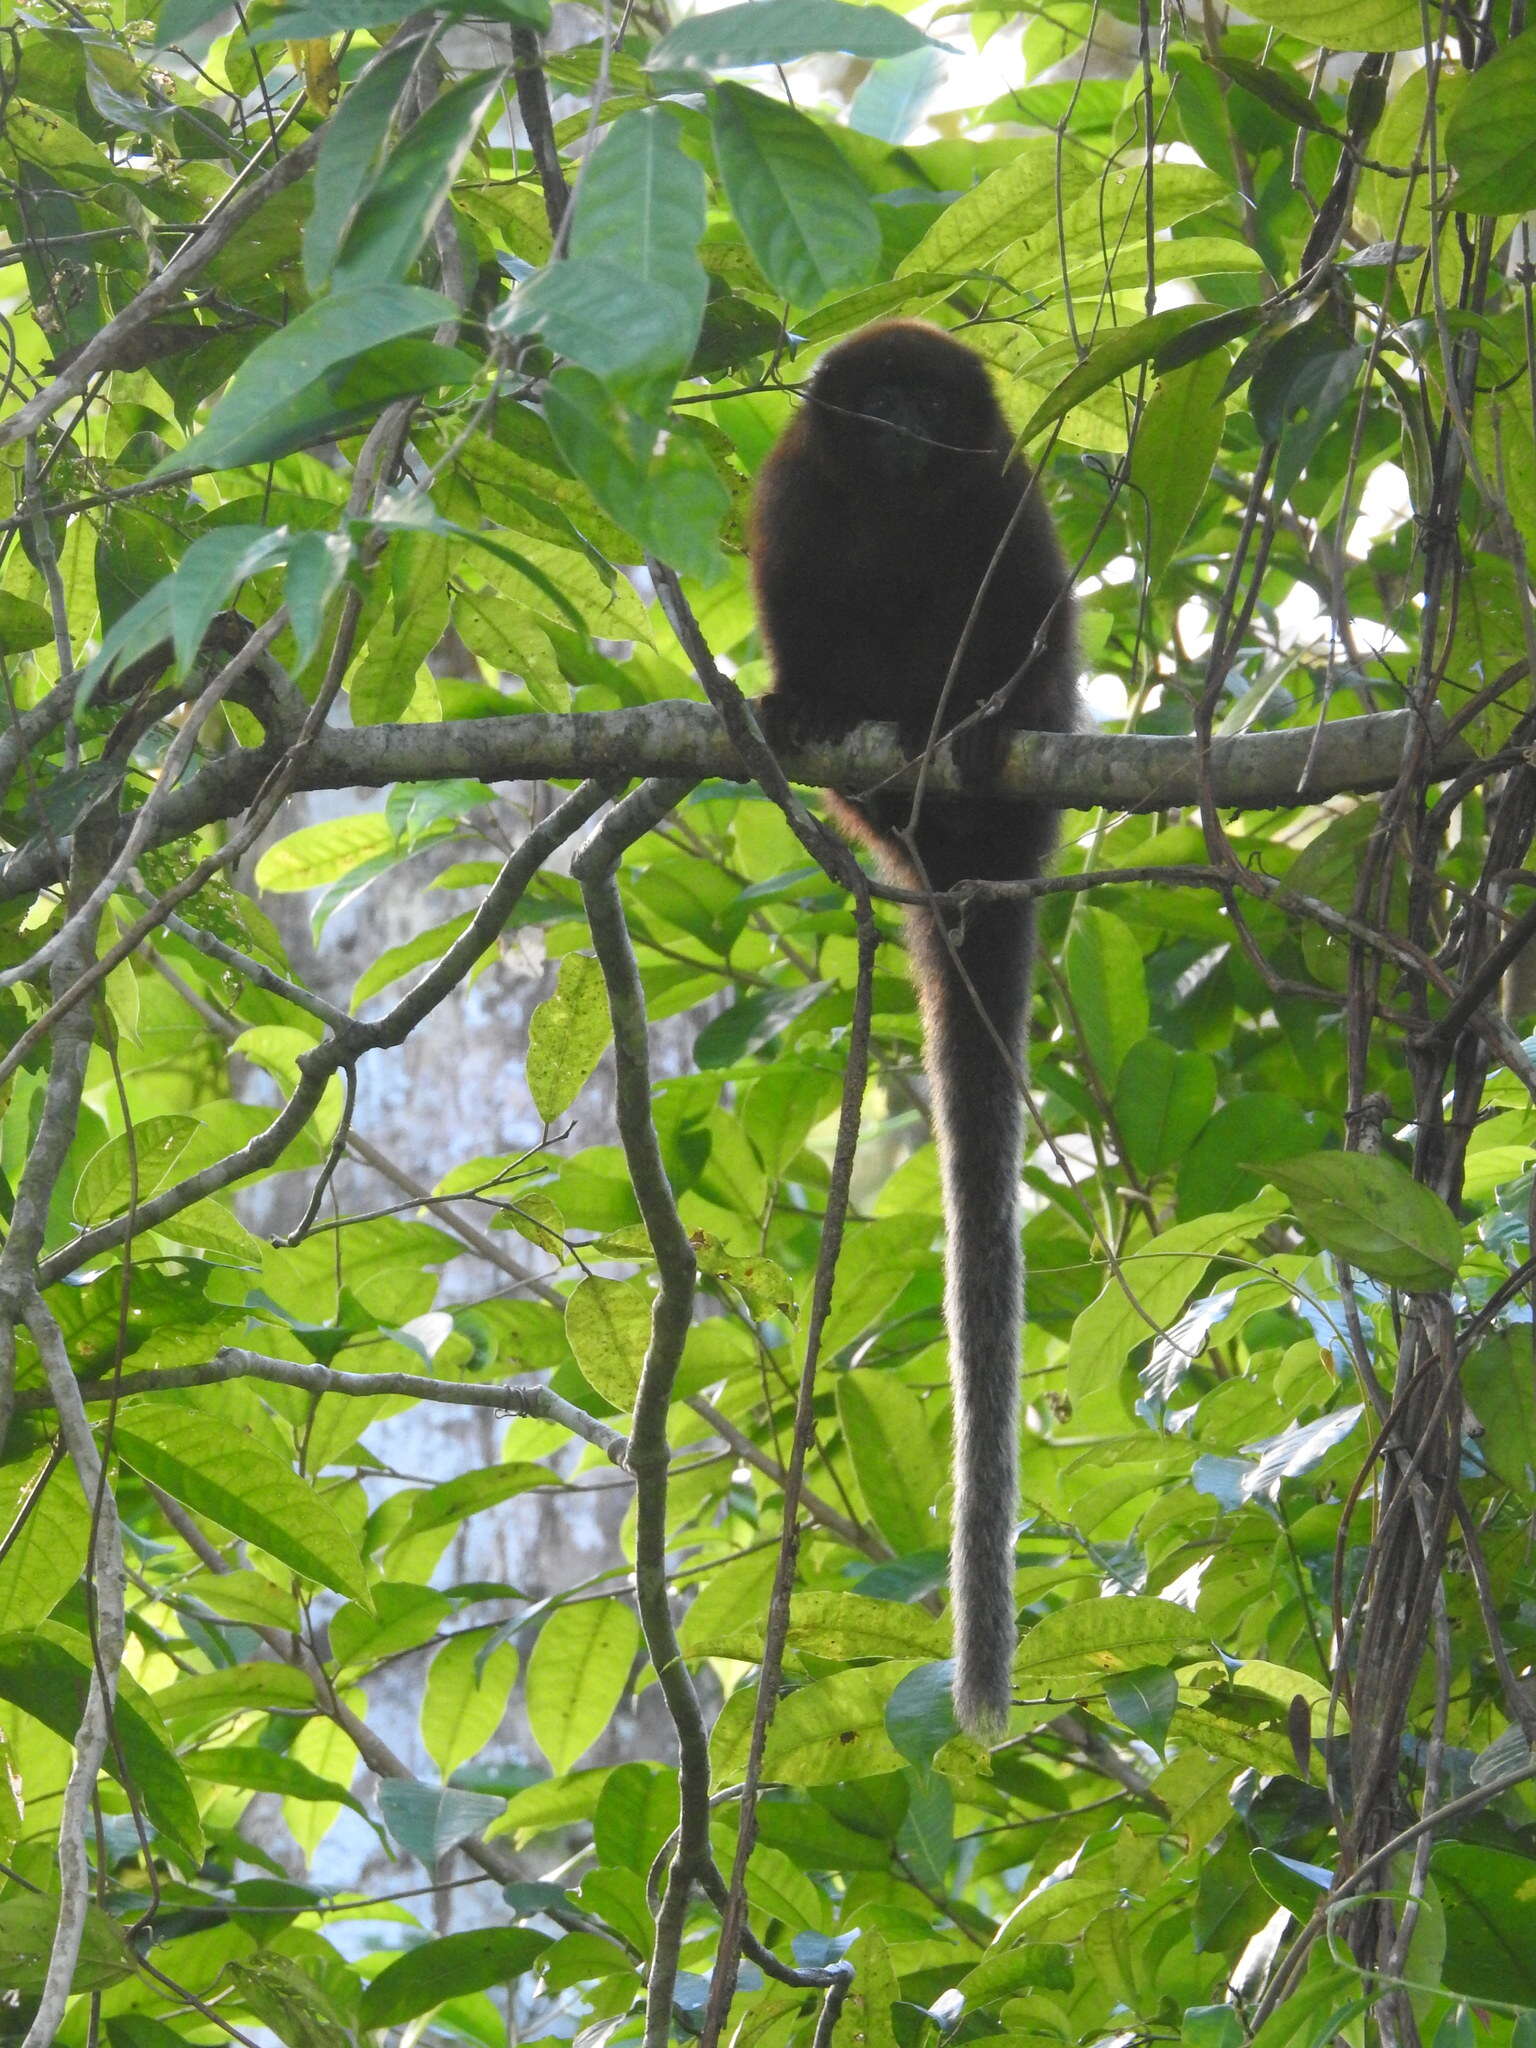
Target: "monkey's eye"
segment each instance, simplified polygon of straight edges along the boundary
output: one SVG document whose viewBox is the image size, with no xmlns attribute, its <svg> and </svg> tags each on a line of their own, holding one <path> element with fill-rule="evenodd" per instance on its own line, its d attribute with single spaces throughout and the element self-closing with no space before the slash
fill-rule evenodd
<svg viewBox="0 0 1536 2048">
<path fill-rule="evenodd" d="M 887 423 L 909 433 L 926 436 L 936 423 L 936 415 L 943 407 L 935 405 L 933 395 L 916 389 L 910 385 L 892 382 L 869 385 L 858 409 L 867 417 Z"/>
</svg>

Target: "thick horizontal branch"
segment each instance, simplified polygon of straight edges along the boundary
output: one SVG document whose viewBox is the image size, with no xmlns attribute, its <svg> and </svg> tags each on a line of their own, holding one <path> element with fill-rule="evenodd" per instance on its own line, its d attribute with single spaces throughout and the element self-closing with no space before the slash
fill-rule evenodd
<svg viewBox="0 0 1536 2048">
<path fill-rule="evenodd" d="M 618 785 L 638 777 L 739 778 L 741 766 L 711 707 L 693 701 L 666 702 L 593 714 L 523 714 L 447 723 L 325 730 L 309 744 L 290 786 L 302 790 L 332 790 L 461 777 L 498 781 L 592 778 Z M 1390 787 L 1401 771 L 1405 750 L 1421 727 L 1415 713 L 1398 711 L 1336 721 L 1325 726 L 1218 739 L 1210 744 L 1209 777 L 1214 802 L 1222 809 L 1272 808 Z M 1017 733 L 1011 740 L 997 786 L 1000 794 L 1066 807 L 1144 811 L 1194 804 L 1200 799 L 1201 766 L 1193 739 L 1169 736 Z M 164 802 L 157 839 L 161 842 L 240 814 L 280 756 L 274 743 L 220 757 Z M 892 726 L 870 724 L 839 743 L 807 747 L 784 757 L 794 781 L 813 787 L 910 787 L 914 779 Z M 54 845 L 39 835 L 0 865 L 0 898 L 29 893 L 56 879 Z M 1476 758 L 1464 742 L 1434 734 L 1429 771 L 1436 779 L 1458 773 Z M 946 750 L 941 748 L 926 785 L 936 795 L 960 788 Z"/>
<path fill-rule="evenodd" d="M 687 701 L 667 701 L 645 707 L 586 715 L 538 714 L 428 726 L 378 726 L 323 734 L 300 771 L 297 787 L 324 788 L 454 776 L 488 779 L 659 776 L 697 778 L 740 775 L 739 763 L 711 708 Z M 1311 728 L 1214 740 L 1210 752 L 1210 781 L 1219 807 L 1281 807 L 1351 791 L 1380 790 L 1395 782 L 1417 720 L 1407 711 L 1339 720 L 1316 732 Z M 1179 736 L 1018 733 L 1010 743 L 997 788 L 1004 794 L 1075 808 L 1157 809 L 1198 802 L 1201 784 L 1195 741 Z M 871 724 L 839 743 L 807 747 L 784 757 L 792 780 L 811 786 L 853 789 L 884 783 L 910 787 L 914 779 L 892 726 Z M 1436 752 L 1436 774 L 1456 773 L 1475 758 L 1462 742 Z M 927 780 L 935 795 L 961 788 L 943 749 Z M 1311 770 L 1305 792 L 1300 787 L 1310 756 Z"/>
</svg>

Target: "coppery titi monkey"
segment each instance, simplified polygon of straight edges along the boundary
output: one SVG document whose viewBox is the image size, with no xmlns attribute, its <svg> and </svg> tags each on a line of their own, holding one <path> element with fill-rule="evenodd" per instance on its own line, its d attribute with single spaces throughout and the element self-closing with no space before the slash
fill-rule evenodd
<svg viewBox="0 0 1536 2048">
<path fill-rule="evenodd" d="M 910 794 L 889 790 L 832 794 L 831 813 L 849 835 L 873 849 L 891 882 L 942 893 L 963 880 L 1036 877 L 1057 836 L 1053 809 L 986 796 L 985 780 L 1010 729 L 1068 731 L 1078 723 L 1075 611 L 1067 565 L 1038 483 L 1017 453 L 981 358 L 936 326 L 893 320 L 862 330 L 824 356 L 762 472 L 754 501 L 752 559 L 760 626 L 772 663 L 774 688 L 756 707 L 773 745 L 841 736 L 865 720 L 895 721 L 911 757 L 956 726 L 956 765 L 977 794 L 923 798 L 914 822 Z M 953 1601 L 956 1651 L 955 1708 L 962 1727 L 986 1737 L 1001 1733 L 1009 1709 L 1016 1628 L 1014 1585 L 1022 1286 L 1019 1204 L 1023 1062 L 1030 991 L 1033 905 L 996 901 L 945 914 L 927 906 L 907 911 L 908 946 L 922 1011 L 947 1223 L 946 1309 L 954 1419 Z"/>
</svg>

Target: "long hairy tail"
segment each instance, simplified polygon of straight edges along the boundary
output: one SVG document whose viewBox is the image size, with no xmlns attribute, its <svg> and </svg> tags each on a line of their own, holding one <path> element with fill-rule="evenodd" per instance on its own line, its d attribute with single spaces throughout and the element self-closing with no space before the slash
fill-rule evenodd
<svg viewBox="0 0 1536 2048">
<path fill-rule="evenodd" d="M 985 1738 L 1002 1733 L 1011 1702 L 1011 1665 L 1016 1642 L 1014 1566 L 1018 1492 L 1018 1415 L 1023 1275 L 1018 1233 L 1022 1108 L 1020 1082 L 1029 995 L 1032 919 L 1029 907 L 1014 902 L 973 905 L 958 940 L 928 908 L 908 912 L 908 937 L 925 1022 L 925 1053 L 940 1155 L 947 1233 L 945 1300 L 954 1429 L 954 1493 L 951 1573 L 956 1663 L 954 1697 L 957 1719 L 967 1731 Z"/>
</svg>

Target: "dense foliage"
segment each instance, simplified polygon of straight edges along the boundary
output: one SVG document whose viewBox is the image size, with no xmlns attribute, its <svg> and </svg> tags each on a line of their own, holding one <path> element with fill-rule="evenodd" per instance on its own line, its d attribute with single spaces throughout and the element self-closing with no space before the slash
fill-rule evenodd
<svg viewBox="0 0 1536 2048">
<path fill-rule="evenodd" d="M 0 285 L 4 300 L 0 941 L 0 1366 L 0 2039 L 134 2048 L 235 2039 L 335 2048 L 375 2029 L 490 2044 L 520 2036 L 893 2044 L 1185 2040 L 1193 2048 L 1536 2039 L 1533 1093 L 1523 956 L 1533 941 L 1533 250 L 1517 216 L 1536 205 L 1536 41 L 1520 1 L 1258 0 L 1256 20 L 1111 4 L 903 15 L 835 0 L 769 0 L 670 23 L 656 4 L 548 24 L 545 0 L 396 13 L 382 0 L 300 0 L 231 17 L 211 1 L 41 0 L 0 25 Z M 867 896 L 744 727 L 731 681 L 761 686 L 742 552 L 747 485 L 820 346 L 888 312 L 935 317 L 988 356 L 1077 563 L 1095 708 L 1128 736 L 1017 747 L 1012 787 L 1072 798 L 1044 939 L 1034 1036 L 1019 1703 L 992 1754 L 955 1735 L 945 1679 L 946 1435 L 937 1188 L 894 906 Z M 506 1072 L 545 1125 L 532 1154 L 491 1158 L 462 1130 L 436 1197 L 330 1216 L 360 1064 L 417 1031 L 516 934 L 539 933 L 559 978 Z M 594 1472 L 635 1488 L 624 1567 L 551 1596 L 454 1578 L 444 1552 L 465 1518 L 586 1491 Z M 403 865 L 423 874 L 418 935 L 369 962 L 345 1012 L 305 987 L 249 889 L 312 892 L 315 924 Z M 370 1430 L 432 1402 L 510 1416 L 502 1462 L 436 1483 L 381 1478 Z M 348 1808 L 399 1858 L 388 1897 L 318 1889 L 304 1862 Z M 367 1722 L 370 1681 L 414 1654 L 426 1781 Z M 653 1755 L 582 1767 L 623 1701 L 658 1688 L 669 1738 Z M 274 1244 L 241 1223 L 239 1193 L 276 1174 L 303 1180 L 299 1227 Z M 646 1024 L 697 1015 L 688 1071 L 652 1076 Z M 603 1059 L 617 1080 L 617 1143 L 569 1115 Z M 293 830 L 295 790 L 389 790 Z M 446 1935 L 447 1882 L 486 1879 Z M 895 768 L 893 742 L 860 736 L 862 772 Z M 512 1695 L 532 1741 L 497 1744 Z"/>
</svg>

